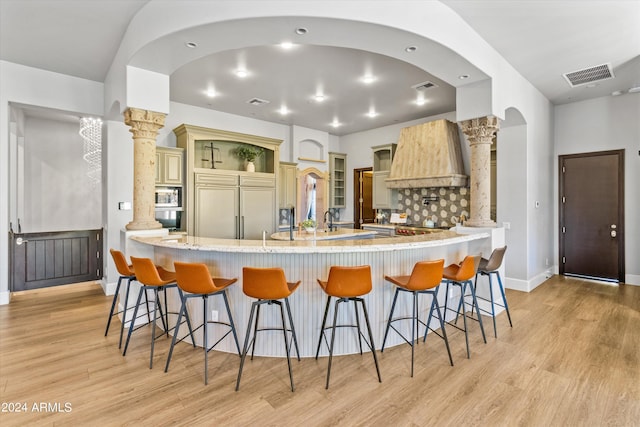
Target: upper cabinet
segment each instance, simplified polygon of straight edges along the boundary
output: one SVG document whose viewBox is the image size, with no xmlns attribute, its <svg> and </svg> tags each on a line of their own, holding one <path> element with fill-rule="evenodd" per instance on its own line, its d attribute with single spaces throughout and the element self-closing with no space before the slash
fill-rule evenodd
<svg viewBox="0 0 640 427">
<path fill-rule="evenodd" d="M 278 179 L 279 201 L 279 207 L 282 209 L 296 206 L 297 180 L 297 163 L 280 162 Z"/>
<path fill-rule="evenodd" d="M 395 155 L 397 144 L 393 143 L 379 146 L 372 147 L 373 153 L 373 196 L 372 207 L 375 209 L 395 209 L 395 201 L 397 197 L 397 191 L 392 189 L 388 188 L 385 181 L 389 176 L 392 162 Z"/>
<path fill-rule="evenodd" d="M 330 207 L 337 208 L 342 208 L 346 207 L 346 190 L 345 186 L 346 180 L 346 160 L 347 154 L 342 153 L 329 152 L 330 170 Z"/>
<path fill-rule="evenodd" d="M 156 147 L 156 174 L 155 181 L 156 185 L 177 186 L 183 186 L 183 164 L 184 150 L 180 148 Z"/>
</svg>

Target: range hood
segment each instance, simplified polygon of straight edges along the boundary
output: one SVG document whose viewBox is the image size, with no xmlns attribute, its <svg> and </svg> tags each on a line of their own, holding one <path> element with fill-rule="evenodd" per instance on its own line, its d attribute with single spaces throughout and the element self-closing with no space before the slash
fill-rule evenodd
<svg viewBox="0 0 640 427">
<path fill-rule="evenodd" d="M 391 167 L 389 176 L 385 181 L 388 188 L 458 187 L 468 185 L 468 176 L 464 175 L 464 168 L 457 124 L 448 121 L 444 119 L 404 128 L 401 131 L 396 152 Z"/>
</svg>

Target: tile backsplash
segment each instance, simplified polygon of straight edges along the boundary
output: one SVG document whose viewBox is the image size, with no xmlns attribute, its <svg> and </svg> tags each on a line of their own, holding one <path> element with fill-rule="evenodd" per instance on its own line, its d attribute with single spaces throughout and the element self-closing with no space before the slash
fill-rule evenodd
<svg viewBox="0 0 640 427">
<path fill-rule="evenodd" d="M 397 211 L 407 213 L 407 222 L 418 225 L 422 225 L 425 220 L 432 220 L 436 227 L 448 227 L 453 226 L 460 221 L 460 216 L 463 215 L 469 219 L 470 193 L 468 187 L 441 187 L 439 188 L 403 189 L 398 190 Z M 429 198 L 428 205 L 423 205 L 423 198 Z"/>
</svg>

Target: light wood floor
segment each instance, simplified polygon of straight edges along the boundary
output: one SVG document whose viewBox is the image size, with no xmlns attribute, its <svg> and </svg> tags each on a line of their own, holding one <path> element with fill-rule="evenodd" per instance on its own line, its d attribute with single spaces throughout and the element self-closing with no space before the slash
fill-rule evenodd
<svg viewBox="0 0 640 427">
<path fill-rule="evenodd" d="M 406 345 L 385 350 L 379 357 L 383 382 L 377 383 L 371 355 L 335 357 L 330 390 L 324 388 L 327 359 L 294 361 L 295 393 L 290 392 L 285 359 L 258 358 L 247 363 L 240 392 L 234 392 L 239 356 L 214 352 L 210 354 L 209 386 L 203 384 L 203 354 L 184 343 L 177 347 L 169 373 L 162 372 L 170 341 L 162 339 L 157 343 L 154 369 L 148 369 L 149 342 L 146 328 L 135 334 L 126 358 L 117 349 L 119 321 L 115 320 L 108 338 L 102 337 L 110 302 L 97 285 L 75 285 L 15 295 L 10 305 L 0 307 L 0 398 L 6 411 L 9 403 L 27 403 L 27 413 L 0 413 L 1 426 L 50 425 L 183 425 L 322 426 L 337 425 L 394 426 L 499 425 L 558 426 L 640 425 L 640 286 L 613 286 L 556 276 L 530 293 L 507 291 L 515 327 L 509 328 L 505 313 L 498 316 L 498 339 L 493 337 L 490 319 L 486 318 L 488 344 L 482 344 L 477 324 L 473 325 L 470 360 L 466 359 L 463 333 L 449 329 L 455 366 L 450 368 L 443 343 L 434 336 L 417 346 L 415 376 L 409 377 L 410 347 Z M 33 412 L 33 405 L 41 402 L 62 408 L 71 412 Z"/>
</svg>

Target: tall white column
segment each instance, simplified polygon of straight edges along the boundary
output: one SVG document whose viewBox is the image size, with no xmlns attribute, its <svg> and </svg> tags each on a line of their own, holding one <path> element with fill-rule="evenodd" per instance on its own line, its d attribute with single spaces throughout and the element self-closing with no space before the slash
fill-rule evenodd
<svg viewBox="0 0 640 427">
<path fill-rule="evenodd" d="M 470 197 L 470 218 L 465 223 L 466 226 L 475 227 L 495 227 L 496 223 L 491 218 L 490 212 L 491 198 L 490 166 L 491 152 L 491 145 L 499 128 L 499 123 L 497 118 L 492 116 L 488 116 L 460 122 L 462 130 L 470 144 L 471 152 Z"/>
<path fill-rule="evenodd" d="M 124 123 L 131 127 L 130 131 L 133 135 L 134 147 L 134 183 L 133 206 L 133 220 L 125 226 L 127 230 L 145 230 L 162 228 L 162 224 L 155 219 L 155 182 L 156 160 L 156 141 L 158 130 L 163 127 L 166 114 L 133 108 L 128 108 L 124 114 Z"/>
</svg>

